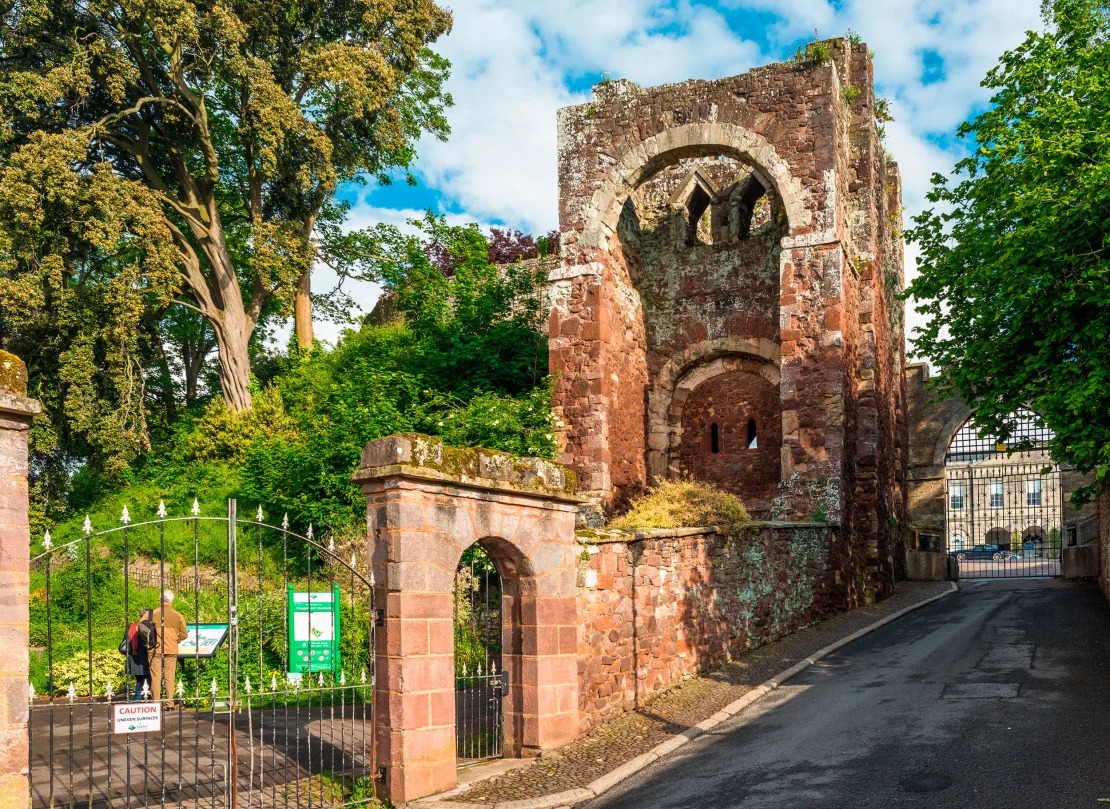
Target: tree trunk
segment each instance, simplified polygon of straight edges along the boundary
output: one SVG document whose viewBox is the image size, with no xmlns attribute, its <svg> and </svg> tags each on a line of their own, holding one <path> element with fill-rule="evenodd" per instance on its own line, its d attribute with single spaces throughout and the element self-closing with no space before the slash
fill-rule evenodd
<svg viewBox="0 0 1110 809">
<path fill-rule="evenodd" d="M 295 331 L 299 348 L 303 350 L 310 350 L 313 345 L 314 335 L 312 317 L 312 306 L 310 294 L 311 286 L 311 271 L 306 271 L 298 280 L 295 294 L 294 311 Z"/>
<path fill-rule="evenodd" d="M 249 388 L 251 371 L 248 349 L 251 331 L 242 312 L 224 310 L 225 320 L 221 322 L 212 321 L 219 355 L 219 374 L 222 393 L 227 404 L 236 412 L 250 409 L 252 399 Z"/>
</svg>

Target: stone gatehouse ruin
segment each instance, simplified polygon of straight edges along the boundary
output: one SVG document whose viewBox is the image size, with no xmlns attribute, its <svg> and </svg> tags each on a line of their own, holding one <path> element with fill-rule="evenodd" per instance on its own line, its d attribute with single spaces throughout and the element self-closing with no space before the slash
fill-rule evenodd
<svg viewBox="0 0 1110 809">
<path fill-rule="evenodd" d="M 834 39 L 829 60 L 772 65 L 718 81 L 694 81 L 648 89 L 620 80 L 597 85 L 592 102 L 560 111 L 558 124 L 562 265 L 551 274 L 554 303 L 550 321 L 551 372 L 559 377 L 555 409 L 566 425 L 564 462 L 578 473 L 584 491 L 600 508 L 619 503 L 656 480 L 681 474 L 708 481 L 739 495 L 759 518 L 830 521 L 841 526 L 837 557 L 847 604 L 890 589 L 906 511 L 902 496 L 907 448 L 903 365 L 901 201 L 898 168 L 885 155 L 875 121 L 872 66 L 865 46 Z"/>
</svg>

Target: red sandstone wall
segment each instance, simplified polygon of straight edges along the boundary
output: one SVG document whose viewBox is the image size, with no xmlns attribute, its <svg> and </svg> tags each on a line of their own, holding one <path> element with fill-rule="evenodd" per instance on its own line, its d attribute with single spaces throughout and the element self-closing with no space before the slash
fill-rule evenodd
<svg viewBox="0 0 1110 809">
<path fill-rule="evenodd" d="M 558 379 L 554 406 L 566 425 L 564 461 L 578 472 L 584 492 L 611 506 L 655 478 L 687 471 L 727 485 L 759 512 L 787 519 L 816 519 L 811 493 L 821 489 L 837 502 L 820 511 L 841 524 L 843 540 L 832 554 L 845 605 L 866 602 L 890 593 L 903 540 L 906 433 L 903 368 L 900 183 L 896 166 L 888 163 L 875 124 L 872 68 L 866 47 L 836 40 L 828 62 L 774 65 L 724 79 L 644 89 L 622 80 L 598 85 L 590 103 L 559 111 L 559 160 L 562 266 L 552 273 L 551 369 Z M 735 372 L 713 362 L 741 358 L 765 365 L 763 376 L 778 387 L 777 402 L 757 404 L 767 418 L 780 420 L 781 452 L 756 478 L 747 457 L 713 458 L 699 448 L 714 417 L 702 374 Z M 748 199 L 754 178 L 767 193 L 748 230 L 733 203 Z M 694 189 L 714 206 L 695 222 Z M 685 412 L 677 401 L 682 389 L 697 405 Z"/>
<path fill-rule="evenodd" d="M 580 725 L 583 732 L 613 716 L 642 704 L 647 697 L 725 659 L 728 655 L 775 640 L 831 614 L 836 599 L 828 562 L 837 531 L 829 526 L 755 525 L 734 536 L 699 533 L 688 535 L 589 544 L 579 567 L 578 634 Z"/>
<path fill-rule="evenodd" d="M 720 374 L 697 386 L 685 399 L 682 412 L 682 431 L 677 455 L 682 471 L 699 480 L 708 481 L 741 497 L 752 514 L 766 518 L 780 481 L 781 415 L 778 386 L 751 372 L 735 371 Z M 755 422 L 756 448 L 749 447 L 749 422 Z M 717 431 L 717 445 L 713 445 L 713 426 Z"/>
</svg>

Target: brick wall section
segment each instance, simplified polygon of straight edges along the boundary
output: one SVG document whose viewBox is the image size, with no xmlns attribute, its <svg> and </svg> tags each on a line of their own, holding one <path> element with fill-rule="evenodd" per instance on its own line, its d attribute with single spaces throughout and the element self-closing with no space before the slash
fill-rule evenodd
<svg viewBox="0 0 1110 809">
<path fill-rule="evenodd" d="M 653 536 L 638 539 L 619 535 L 578 534 L 583 550 L 578 565 L 578 658 L 580 727 L 583 732 L 623 711 L 633 709 L 653 694 L 746 649 L 762 645 L 826 617 L 834 611 L 836 600 L 830 557 L 838 536 L 835 527 L 815 524 L 756 523 L 731 536 L 700 529 L 653 532 Z"/>
<path fill-rule="evenodd" d="M 0 645 L 5 650 L 0 659 L 0 809 L 26 809 L 28 798 L 27 769 L 28 765 L 27 726 L 28 699 L 29 551 L 27 462 L 28 454 L 27 436 L 31 420 L 39 409 L 37 403 L 26 398 L 27 387 L 26 368 L 20 359 L 0 350 Z"/>
<path fill-rule="evenodd" d="M 954 434 L 971 415 L 971 409 L 959 397 L 949 397 L 937 400 L 931 389 L 929 369 L 926 364 L 916 363 L 907 367 L 906 377 L 907 405 L 909 424 L 909 445 L 907 495 L 908 515 L 911 523 L 923 531 L 944 536 L 946 519 L 944 457 Z"/>
<path fill-rule="evenodd" d="M 779 483 L 779 462 L 782 440 L 778 388 L 751 371 L 737 370 L 716 375 L 694 388 L 682 402 L 682 431 L 677 453 L 681 472 L 715 484 L 742 497 L 752 516 L 767 517 Z M 757 447 L 749 448 L 749 421 L 754 427 Z M 713 427 L 717 432 L 717 444 L 713 445 Z"/>
<path fill-rule="evenodd" d="M 837 555 L 843 598 L 854 604 L 884 595 L 891 588 L 906 514 L 898 489 L 905 474 L 906 426 L 901 379 L 903 367 L 900 183 L 896 166 L 886 160 L 874 123 L 871 62 L 866 47 L 835 39 L 828 63 L 773 65 L 712 82 L 692 81 L 650 89 L 619 80 L 596 86 L 591 103 L 559 111 L 561 266 L 552 272 L 551 369 L 558 376 L 555 409 L 566 425 L 563 461 L 578 473 L 583 489 L 597 503 L 614 504 L 656 479 L 686 471 L 730 484 L 757 511 L 794 520 L 810 519 L 814 488 L 836 497 L 844 529 Z M 683 413 L 678 395 L 696 390 L 689 378 L 733 373 L 742 360 L 776 387 L 776 403 L 758 406 L 779 424 L 780 454 L 758 481 L 720 469 L 720 460 L 691 457 L 705 439 L 702 407 Z M 751 212 L 750 230 L 737 217 L 754 181 L 766 193 Z M 693 222 L 701 194 L 713 200 L 706 219 Z M 860 91 L 849 106 L 844 97 L 847 86 Z M 770 499 L 764 489 L 769 483 L 779 487 Z"/>
</svg>

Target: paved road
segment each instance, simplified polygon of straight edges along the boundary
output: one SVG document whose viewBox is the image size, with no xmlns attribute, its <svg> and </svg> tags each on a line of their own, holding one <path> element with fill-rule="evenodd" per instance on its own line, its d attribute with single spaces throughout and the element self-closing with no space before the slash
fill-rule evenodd
<svg viewBox="0 0 1110 809">
<path fill-rule="evenodd" d="M 1098 798 L 1110 798 L 1110 609 L 1095 586 L 1048 580 L 964 582 L 961 591 L 897 621 L 836 653 L 792 680 L 753 707 L 586 806 L 592 809 L 715 809 L 905 807 L 992 809 L 1054 809 L 1108 806 Z"/>
</svg>

